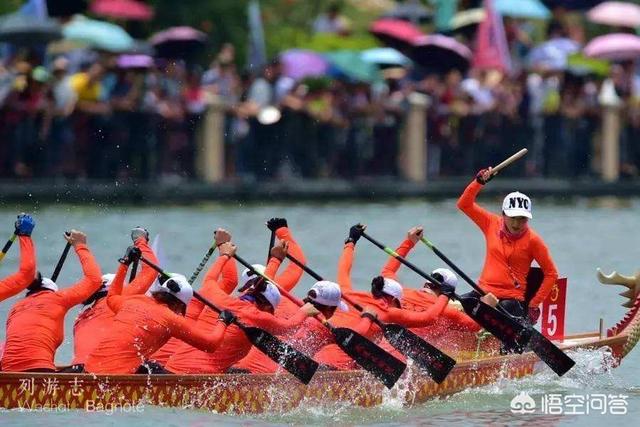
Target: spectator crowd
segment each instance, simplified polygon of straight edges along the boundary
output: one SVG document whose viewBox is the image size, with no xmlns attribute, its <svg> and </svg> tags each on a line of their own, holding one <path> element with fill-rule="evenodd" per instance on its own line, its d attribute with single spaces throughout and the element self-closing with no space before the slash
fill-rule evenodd
<svg viewBox="0 0 640 427">
<path fill-rule="evenodd" d="M 224 45 L 207 69 L 172 60 L 159 60 L 141 67 L 123 66 L 123 56 L 90 54 L 79 59 L 60 56 L 43 61 L 36 55 L 23 54 L 6 56 L 0 62 L 0 178 L 105 179 L 187 179 L 196 177 L 194 167 L 204 114 L 215 98 L 222 103 L 224 114 L 225 178 L 280 179 L 292 176 L 307 178 L 352 178 L 360 176 L 398 176 L 399 144 L 412 93 L 424 93 L 429 99 L 426 115 L 429 177 L 465 176 L 512 153 L 516 148 L 527 147 L 531 153 L 525 167 L 517 173 L 529 176 L 587 177 L 594 174 L 593 158 L 597 151 L 603 104 L 611 96 L 623 105 L 622 174 L 636 176 L 640 167 L 640 88 L 633 61 L 612 64 L 608 77 L 584 73 L 532 69 L 523 65 L 510 74 L 473 70 L 463 74 L 455 69 L 444 74 L 409 66 L 382 69 L 383 81 L 371 83 L 331 77 L 308 78 L 296 81 L 285 75 L 278 59 L 272 60 L 255 75 L 238 69 L 233 45 Z M 526 22 L 506 21 L 509 44 L 516 65 L 531 47 Z M 547 39 L 571 36 L 573 31 L 558 24 L 549 26 Z M 325 19 L 314 24 L 343 31 L 346 24 L 334 25 Z"/>
</svg>

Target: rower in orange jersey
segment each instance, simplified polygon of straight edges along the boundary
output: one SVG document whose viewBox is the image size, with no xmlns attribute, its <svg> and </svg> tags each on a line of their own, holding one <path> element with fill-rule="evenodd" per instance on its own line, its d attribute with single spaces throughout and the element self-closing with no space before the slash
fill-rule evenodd
<svg viewBox="0 0 640 427">
<path fill-rule="evenodd" d="M 296 328 L 308 317 L 319 313 L 311 304 L 306 304 L 297 310 L 294 316 L 287 319 L 280 318 L 274 315 L 275 311 L 281 301 L 281 296 L 276 286 L 269 282 L 259 284 L 264 280 L 259 276 L 253 275 L 247 269 L 242 273 L 240 281 L 241 289 L 249 290 L 239 298 L 232 297 L 216 286 L 212 286 L 210 297 L 213 303 L 230 311 L 236 315 L 243 324 L 261 328 L 274 335 L 284 334 Z M 182 344 L 171 357 L 166 366 L 167 371 L 183 374 L 190 373 L 197 374 L 222 373 L 247 355 L 252 346 L 242 331 L 235 324 L 228 327 L 224 342 L 214 354 L 208 354 L 186 344 Z M 209 328 L 215 316 L 209 308 L 205 308 L 198 318 L 198 326 L 202 328 Z M 273 277 L 278 267 L 284 258 L 280 259 L 272 257 L 263 273 L 269 277 Z M 236 247 L 230 242 L 222 245 L 220 251 L 234 255 Z"/>
<path fill-rule="evenodd" d="M 287 252 L 294 257 L 304 263 L 306 259 L 301 247 L 294 238 L 289 228 L 285 218 L 270 218 L 266 224 L 268 229 L 274 232 L 279 241 L 277 245 L 272 248 L 270 258 L 278 263 L 276 270 L 280 267 L 280 260 L 285 258 Z M 248 354 L 231 368 L 228 372 L 273 373 L 279 370 L 280 366 L 255 347 L 252 347 Z M 285 270 L 274 277 L 274 281 L 283 289 L 289 292 L 296 286 L 303 274 L 303 270 L 294 263 L 289 262 Z M 279 318 L 288 319 L 294 316 L 300 308 L 285 297 L 276 308 L 275 315 Z M 279 337 L 286 341 L 290 338 L 291 332 Z M 260 266 L 263 271 L 264 267 Z"/>
<path fill-rule="evenodd" d="M 122 295 L 123 286 L 128 267 L 135 259 L 140 257 L 140 249 L 130 246 L 123 257 L 119 260 L 120 264 L 107 296 L 107 304 L 116 314 L 109 332 L 87 357 L 85 368 L 87 372 L 98 374 L 119 374 L 148 373 L 148 368 L 145 364 L 149 357 L 168 341 L 169 337 L 175 337 L 206 352 L 214 352 L 222 342 L 227 325 L 234 320 L 234 315 L 227 311 L 220 313 L 211 328 L 196 328 L 194 322 L 184 318 L 186 308 L 193 295 L 193 290 L 185 277 L 174 273 L 159 286 L 154 288 L 151 297 L 144 295 Z"/>
<path fill-rule="evenodd" d="M 219 256 L 209 269 L 203 280 L 203 284 L 199 292 L 205 298 L 210 299 L 210 287 L 218 287 L 223 290 L 226 294 L 231 294 L 237 285 L 238 277 L 235 259 L 228 253 L 220 251 Z M 168 342 L 157 351 L 150 358 L 158 369 L 165 366 L 170 357 L 176 350 L 182 341 L 176 338 L 170 338 Z M 195 322 L 204 308 L 204 304 L 193 297 L 187 306 L 185 317 Z M 219 248 L 225 243 L 231 241 L 231 235 L 226 229 L 218 228 L 214 233 L 214 241 L 217 248 Z"/>
<path fill-rule="evenodd" d="M 503 202 L 501 216 L 489 212 L 476 204 L 476 198 L 483 186 L 493 177 L 492 168 L 480 170 L 474 180 L 467 187 L 458 201 L 457 205 L 483 232 L 486 244 L 486 253 L 484 265 L 479 281 L 479 286 L 488 294 L 483 300 L 492 305 L 499 304 L 514 316 L 534 323 L 538 313 L 528 316 L 528 306 L 537 307 L 549 294 L 558 277 L 558 273 L 548 248 L 541 237 L 527 225 L 532 216 L 532 207 L 530 198 L 519 192 L 508 193 Z M 534 260 L 539 264 L 545 276 L 540 287 L 530 301 L 525 300 L 528 272 Z"/>
<path fill-rule="evenodd" d="M 2 370 L 9 372 L 54 372 L 56 368 L 54 362 L 55 352 L 64 339 L 64 317 L 69 310 L 92 295 L 101 286 L 101 274 L 100 269 L 86 243 L 86 234 L 73 229 L 69 235 L 65 234 L 65 238 L 73 247 L 80 261 L 84 275 L 83 279 L 67 289 L 59 290 L 57 285 L 50 279 L 42 277 L 39 273 L 28 287 L 26 297 L 15 304 L 9 313 L 6 325 L 6 343 L 2 363 Z"/>
<path fill-rule="evenodd" d="M 1 280 L 0 281 L 0 302 L 17 294 L 27 287 L 33 280 L 36 274 L 36 268 L 35 251 L 33 243 L 30 236 L 35 226 L 35 221 L 30 215 L 24 214 L 19 214 L 15 223 L 15 234 L 18 236 L 20 248 L 20 261 L 19 268 L 17 272 Z"/>
<path fill-rule="evenodd" d="M 81 372 L 88 355 L 102 339 L 105 334 L 110 332 L 115 314 L 108 306 L 106 298 L 109 288 L 116 274 L 111 273 L 102 275 L 102 286 L 87 299 L 83 302 L 84 310 L 79 314 L 74 323 L 74 355 L 71 366 L 61 369 L 61 372 Z M 122 290 L 122 295 L 133 295 L 144 294 L 153 283 L 157 276 L 157 272 L 150 267 L 143 263 L 140 274 Z M 157 264 L 157 258 L 148 243 L 149 239 L 149 233 L 145 228 L 137 227 L 131 231 L 131 237 L 136 247 L 140 249 L 144 257 Z"/>
<path fill-rule="evenodd" d="M 475 321 L 465 314 L 457 304 L 448 304 L 436 322 L 427 328 L 413 331 L 423 337 L 435 336 L 453 330 L 476 332 L 481 328 Z M 418 289 L 403 287 L 402 307 L 415 311 L 425 311 L 438 301 L 438 297 L 431 289 L 432 284 L 426 282 L 422 288 Z M 413 227 L 407 233 L 406 239 L 396 248 L 396 252 L 405 259 L 423 235 L 423 227 Z M 382 269 L 381 276 L 400 282 L 397 273 L 402 264 L 394 257 L 390 257 Z M 430 274 L 436 278 L 454 287 L 457 286 L 457 278 L 455 274 L 446 268 L 438 268 Z"/>
<path fill-rule="evenodd" d="M 439 295 L 435 303 L 423 312 L 402 309 L 403 287 L 395 280 L 378 276 L 373 279 L 371 285 L 371 292 L 353 291 L 350 275 L 356 244 L 366 227 L 359 224 L 350 228 L 349 236 L 345 242 L 344 248 L 338 266 L 338 280 L 342 293 L 376 314 L 381 321 L 387 323 L 395 323 L 410 328 L 418 328 L 430 325 L 442 314 L 449 300 L 447 296 L 455 290 L 445 284 L 439 289 L 434 289 Z M 315 360 L 343 371 L 356 368 L 355 362 L 336 345 L 328 345 L 317 353 Z M 339 312 L 332 323 L 337 326 L 344 326 L 353 325 L 353 314 L 345 316 Z M 368 331 L 363 335 L 375 342 L 382 338 L 382 331 L 376 324 L 372 324 Z"/>
</svg>

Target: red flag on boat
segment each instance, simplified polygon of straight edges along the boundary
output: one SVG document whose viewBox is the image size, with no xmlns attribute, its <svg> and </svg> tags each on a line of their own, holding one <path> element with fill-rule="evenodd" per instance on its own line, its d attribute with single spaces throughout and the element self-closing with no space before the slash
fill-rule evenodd
<svg viewBox="0 0 640 427">
<path fill-rule="evenodd" d="M 511 72 L 511 63 L 507 41 L 501 15 L 494 9 L 493 0 L 484 0 L 484 8 L 486 12 L 484 20 L 480 23 L 477 32 L 476 47 L 473 60 L 473 67 L 480 69 L 492 69 L 507 73 Z"/>
<path fill-rule="evenodd" d="M 567 278 L 560 278 L 554 285 L 550 293 L 543 303 L 542 306 L 541 333 L 546 337 L 553 340 L 563 340 L 565 335 L 564 331 L 565 323 L 566 297 Z"/>
</svg>

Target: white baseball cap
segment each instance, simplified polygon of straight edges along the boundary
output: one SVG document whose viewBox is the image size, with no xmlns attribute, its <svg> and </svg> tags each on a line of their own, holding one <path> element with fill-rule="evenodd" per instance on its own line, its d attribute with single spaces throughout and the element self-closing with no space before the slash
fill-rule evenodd
<svg viewBox="0 0 640 427">
<path fill-rule="evenodd" d="M 316 296 L 314 297 L 309 296 L 309 298 L 323 305 L 334 307 L 338 307 L 341 311 L 348 312 L 348 307 L 346 303 L 341 300 L 341 290 L 339 284 L 329 281 L 323 280 L 317 282 L 311 287 L 310 291 L 315 291 Z"/>
<path fill-rule="evenodd" d="M 382 292 L 395 298 L 399 301 L 402 299 L 403 289 L 401 285 L 396 281 L 392 279 L 388 278 L 384 278 L 384 284 L 382 290 Z"/>
<path fill-rule="evenodd" d="M 41 287 L 44 288 L 57 292 L 59 289 L 56 283 L 49 278 L 43 277 L 42 276 L 41 283 Z"/>
<path fill-rule="evenodd" d="M 110 288 L 109 287 L 112 283 L 115 277 L 115 274 L 111 273 L 106 274 L 102 275 L 102 287 L 100 288 L 106 289 Z"/>
<path fill-rule="evenodd" d="M 457 286 L 458 280 L 457 276 L 451 270 L 444 268 L 439 268 L 432 271 L 431 276 L 433 276 L 437 274 L 441 276 L 442 276 L 443 280 L 444 283 L 451 286 L 455 288 Z"/>
<path fill-rule="evenodd" d="M 532 217 L 532 206 L 530 198 L 524 194 L 516 191 L 509 194 L 505 197 L 503 202 L 502 209 L 505 215 L 509 217 L 525 217 L 531 219 Z"/>
<path fill-rule="evenodd" d="M 193 290 L 186 277 L 181 274 L 171 273 L 169 278 L 165 282 L 158 286 L 154 292 L 162 292 L 171 294 L 186 305 L 188 305 L 193 296 Z M 171 290 L 175 285 L 173 284 L 178 284 L 178 290 Z"/>
<path fill-rule="evenodd" d="M 242 273 L 239 282 L 239 289 L 243 289 L 246 284 L 251 280 L 257 277 L 251 270 L 247 268 Z M 255 270 L 261 274 L 264 274 L 266 267 L 260 264 L 253 264 L 252 266 L 254 270 Z"/>
<path fill-rule="evenodd" d="M 267 281 L 265 290 L 260 293 L 269 301 L 269 302 L 274 309 L 278 306 L 281 300 L 281 295 L 278 289 L 275 285 Z"/>
</svg>

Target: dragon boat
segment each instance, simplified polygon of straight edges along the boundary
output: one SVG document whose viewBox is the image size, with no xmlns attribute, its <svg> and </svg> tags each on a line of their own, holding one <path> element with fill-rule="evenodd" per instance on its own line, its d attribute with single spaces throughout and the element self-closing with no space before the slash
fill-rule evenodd
<svg viewBox="0 0 640 427">
<path fill-rule="evenodd" d="M 438 384 L 413 366 L 409 367 L 393 389 L 388 390 L 365 371 L 318 371 L 307 386 L 286 373 L 272 374 L 163 375 L 108 375 L 45 373 L 0 373 L 0 407 L 8 409 L 37 410 L 107 410 L 115 408 L 134 408 L 146 405 L 208 410 L 223 413 L 254 414 L 264 412 L 280 412 L 293 410 L 302 403 L 314 405 L 337 403 L 367 407 L 379 405 L 389 396 L 402 401 L 408 406 L 441 396 L 450 395 L 468 388 L 491 384 L 502 378 L 520 378 L 540 372 L 545 366 L 532 351 L 519 354 L 499 355 L 499 343 L 493 338 L 479 338 L 477 334 L 461 333 L 452 337 L 449 333 L 429 340 L 455 358 L 459 362 L 442 383 Z M 640 339 L 640 273 L 633 278 L 617 274 L 605 275 L 598 271 L 600 283 L 626 286 L 628 290 L 620 295 L 629 299 L 622 305 L 628 309 L 623 318 L 615 326 L 597 331 L 566 336 L 563 340 L 554 342 L 563 350 L 571 352 L 582 349 L 605 349 L 612 356 L 613 366 L 617 366 Z"/>
</svg>

